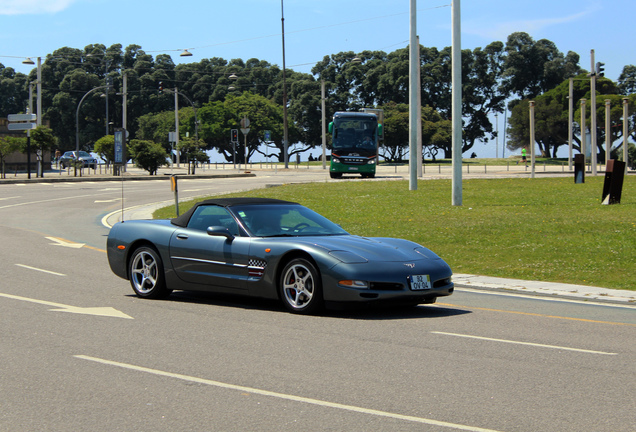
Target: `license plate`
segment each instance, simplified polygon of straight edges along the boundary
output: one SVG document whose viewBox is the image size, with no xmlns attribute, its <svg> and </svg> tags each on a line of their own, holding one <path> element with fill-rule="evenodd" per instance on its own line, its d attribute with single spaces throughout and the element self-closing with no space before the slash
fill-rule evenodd
<svg viewBox="0 0 636 432">
<path fill-rule="evenodd" d="M 427 290 L 432 288 L 432 286 L 429 275 L 412 275 L 410 278 L 411 285 L 410 283 L 411 290 Z"/>
<path fill-rule="evenodd" d="M 358 167 L 349 167 L 349 170 L 352 171 L 357 171 L 358 169 Z"/>
</svg>

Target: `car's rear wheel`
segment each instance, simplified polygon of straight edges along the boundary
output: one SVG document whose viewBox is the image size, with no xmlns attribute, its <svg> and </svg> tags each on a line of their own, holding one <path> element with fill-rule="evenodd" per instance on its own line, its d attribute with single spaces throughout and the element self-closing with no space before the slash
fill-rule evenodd
<svg viewBox="0 0 636 432">
<path fill-rule="evenodd" d="M 131 285 L 137 296 L 144 298 L 150 298 L 154 299 L 167 297 L 171 292 L 166 286 L 163 264 L 159 254 L 152 248 L 145 246 L 135 249 L 129 264 L 129 274 Z"/>
<path fill-rule="evenodd" d="M 311 262 L 303 258 L 298 258 L 289 262 L 284 268 L 281 277 L 279 287 L 282 300 L 286 309 L 293 313 L 306 314 L 312 314 L 322 310 L 324 305 L 323 301 L 321 280 L 319 272 Z"/>
</svg>

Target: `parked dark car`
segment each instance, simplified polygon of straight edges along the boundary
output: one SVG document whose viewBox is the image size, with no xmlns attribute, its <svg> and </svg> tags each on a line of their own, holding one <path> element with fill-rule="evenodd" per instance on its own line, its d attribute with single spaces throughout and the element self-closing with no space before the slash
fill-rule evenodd
<svg viewBox="0 0 636 432">
<path fill-rule="evenodd" d="M 58 162 L 61 168 L 64 169 L 68 167 L 72 167 L 75 160 L 77 160 L 77 152 L 73 151 L 67 151 L 60 157 Z M 79 151 L 79 159 L 82 163 L 82 167 L 86 167 L 96 169 L 97 165 L 97 160 L 87 152 L 83 151 Z"/>
<path fill-rule="evenodd" d="M 295 313 L 314 313 L 334 303 L 395 302 L 411 305 L 434 303 L 438 297 L 451 295 L 454 288 L 451 269 L 439 256 L 421 245 L 402 239 L 365 237 L 349 234 L 339 226 L 313 211 L 297 203 L 262 198 L 220 198 L 200 202 L 184 214 L 171 220 L 133 220 L 116 223 L 111 229 L 107 241 L 107 253 L 110 267 L 116 275 L 129 280 L 136 295 L 145 298 L 165 298 L 174 290 L 194 290 L 248 295 L 263 298 L 280 299 L 288 310 Z"/>
</svg>

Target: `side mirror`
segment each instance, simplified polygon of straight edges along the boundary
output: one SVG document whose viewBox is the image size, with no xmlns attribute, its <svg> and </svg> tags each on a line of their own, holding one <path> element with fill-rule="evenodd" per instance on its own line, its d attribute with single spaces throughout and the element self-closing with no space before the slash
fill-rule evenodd
<svg viewBox="0 0 636 432">
<path fill-rule="evenodd" d="M 224 237 L 229 241 L 231 242 L 234 238 L 234 237 L 230 232 L 228 228 L 221 226 L 209 226 L 206 231 L 209 236 L 215 236 Z"/>
<path fill-rule="evenodd" d="M 328 131 L 329 133 L 333 133 L 333 122 L 330 122 L 328 126 Z"/>
<path fill-rule="evenodd" d="M 378 130 L 377 128 L 378 133 L 378 137 L 382 138 L 383 136 L 383 126 L 382 124 L 378 124 Z"/>
</svg>

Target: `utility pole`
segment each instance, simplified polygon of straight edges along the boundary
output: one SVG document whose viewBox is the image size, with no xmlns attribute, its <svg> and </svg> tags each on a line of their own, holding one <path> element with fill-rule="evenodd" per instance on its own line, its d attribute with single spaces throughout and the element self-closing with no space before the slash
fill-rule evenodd
<svg viewBox="0 0 636 432">
<path fill-rule="evenodd" d="M 178 104 L 178 88 L 176 87 L 174 88 L 175 110 L 175 144 L 177 164 L 177 167 L 180 168 L 180 153 L 178 149 L 179 139 L 179 122 L 178 109 L 179 111 Z"/>
<path fill-rule="evenodd" d="M 410 30 L 409 53 L 409 174 L 409 190 L 417 190 L 417 117 L 419 113 L 417 111 L 417 63 L 419 62 L 417 46 L 416 17 L 417 17 L 416 0 L 410 0 Z"/>
<path fill-rule="evenodd" d="M 452 109 L 452 166 L 453 170 L 452 181 L 452 205 L 457 206 L 461 206 L 463 201 L 462 186 L 462 84 L 461 65 L 462 61 L 461 52 L 461 23 L 460 0 L 453 0 L 452 5 Z"/>
<path fill-rule="evenodd" d="M 591 98 L 590 102 L 591 116 L 590 132 L 591 150 L 591 172 L 595 177 L 597 174 L 597 140 L 596 95 L 596 82 L 595 59 L 595 54 L 594 50 L 591 50 Z"/>
<path fill-rule="evenodd" d="M 530 142 L 531 164 L 531 178 L 535 178 L 535 101 L 530 101 L 529 106 L 530 138 Z"/>
</svg>

